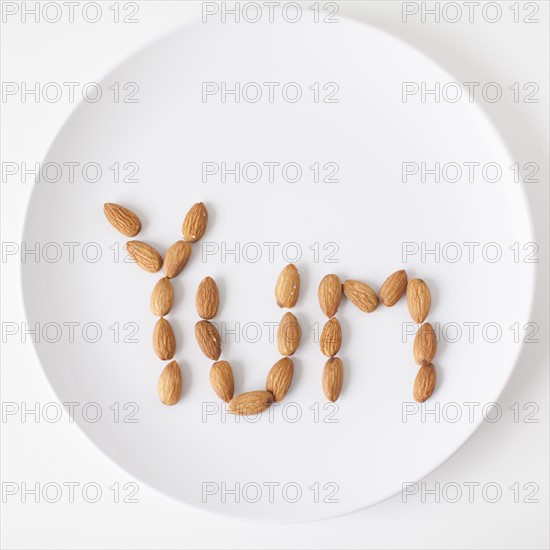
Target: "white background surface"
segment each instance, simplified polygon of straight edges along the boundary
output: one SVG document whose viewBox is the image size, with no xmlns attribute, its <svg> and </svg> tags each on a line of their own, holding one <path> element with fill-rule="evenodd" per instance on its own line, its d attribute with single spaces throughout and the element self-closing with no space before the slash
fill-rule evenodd
<svg viewBox="0 0 550 550">
<path fill-rule="evenodd" d="M 540 306 L 531 319 L 541 325 L 540 342 L 526 351 L 499 403 L 506 413 L 500 423 L 485 424 L 457 454 L 425 480 L 427 487 L 448 483 L 498 483 L 504 490 L 499 503 L 487 503 L 478 493 L 472 504 L 465 496 L 457 503 L 421 501 L 418 496 L 403 504 L 400 495 L 372 508 L 344 517 L 315 524 L 271 526 L 233 522 L 196 512 L 140 486 L 137 504 L 113 503 L 109 485 L 132 481 L 100 454 L 67 419 L 58 423 L 34 422 L 30 416 L 24 424 L 12 417 L 2 423 L 2 480 L 28 483 L 56 481 L 98 482 L 105 496 L 97 505 L 84 502 L 22 503 L 19 497 L 10 497 L 2 506 L 2 545 L 7 548 L 129 548 L 224 547 L 515 548 L 543 548 L 548 546 L 548 399 L 547 318 Z M 539 24 L 514 24 L 509 4 L 503 3 L 503 20 L 491 25 L 478 16 L 475 23 L 421 23 L 418 16 L 403 24 L 400 2 L 342 2 L 341 13 L 351 15 L 403 38 L 436 60 L 459 81 L 498 82 L 505 88 L 515 82 L 535 81 L 540 85 L 539 104 L 496 103 L 487 110 L 517 160 L 539 162 L 541 183 L 526 189 L 534 205 L 543 281 L 547 274 L 547 242 L 541 238 L 547 233 L 548 171 L 548 4 L 539 2 Z M 178 24 L 199 16 L 201 5 L 190 2 L 140 3 L 139 24 L 117 25 L 104 20 L 96 24 L 18 24 L 19 18 L 10 18 L 2 28 L 2 81 L 94 81 L 141 44 Z M 67 104 L 22 103 L 11 100 L 2 106 L 2 161 L 39 162 L 73 105 Z M 48 403 L 55 400 L 30 345 L 12 337 L 2 347 L 2 402 Z M 19 241 L 30 184 L 2 183 L 2 241 Z M 24 318 L 20 300 L 17 261 L 2 264 L 2 322 L 22 322 Z M 516 402 L 538 404 L 537 424 L 514 423 L 508 407 Z M 509 486 L 532 482 L 538 484 L 537 503 L 515 503 Z M 542 282 L 538 302 L 543 306 L 548 301 L 546 284 Z"/>
</svg>

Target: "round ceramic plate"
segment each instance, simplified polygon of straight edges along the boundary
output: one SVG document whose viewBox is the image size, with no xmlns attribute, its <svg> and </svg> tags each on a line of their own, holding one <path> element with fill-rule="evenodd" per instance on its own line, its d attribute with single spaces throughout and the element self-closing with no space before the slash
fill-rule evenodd
<svg viewBox="0 0 550 550">
<path fill-rule="evenodd" d="M 228 515 L 267 520 L 310 520 L 346 513 L 381 501 L 428 474 L 461 446 L 481 422 L 490 402 L 496 401 L 517 359 L 533 292 L 533 266 L 529 263 L 531 228 L 528 210 L 505 146 L 476 104 L 464 100 L 453 102 L 402 92 L 452 80 L 441 68 L 400 41 L 366 25 L 344 20 L 336 24 L 316 24 L 305 19 L 296 24 L 197 23 L 177 30 L 136 53 L 101 81 L 102 99 L 82 101 L 57 136 L 45 160 L 51 171 L 33 189 L 24 232 L 26 243 L 40 243 L 41 257 L 22 264 L 23 290 L 29 324 L 39 323 L 42 336 L 36 350 L 46 374 L 62 403 L 77 402 L 76 422 L 93 443 L 136 479 L 184 503 Z M 345 301 L 337 314 L 343 329 L 344 386 L 337 404 L 327 403 L 320 384 L 324 360 L 317 341 L 325 319 L 317 303 L 317 286 L 325 273 L 366 281 L 377 290 L 390 273 L 402 268 L 430 284 L 433 301 L 429 317 L 440 339 L 436 363 L 438 382 L 432 398 L 422 407 L 413 402 L 412 388 L 417 369 L 411 351 L 415 331 L 404 301 L 367 315 Z M 255 419 L 230 416 L 209 385 L 209 364 L 194 339 L 194 293 L 201 279 L 210 274 L 218 283 L 222 300 L 216 321 L 222 333 L 223 355 L 234 367 L 237 393 L 264 388 L 268 370 L 279 357 L 273 331 L 282 314 L 274 299 L 274 282 L 287 261 L 297 263 L 303 284 L 295 312 L 304 330 L 292 386 L 284 401 Z M 103 218 L 103 202 L 117 202 L 136 210 L 144 226 L 138 238 L 164 251 L 179 238 L 183 216 L 199 200 L 208 205 L 209 227 L 182 274 L 174 281 L 176 303 L 168 318 L 174 327 L 184 384 L 182 399 L 174 408 L 160 404 L 155 387 L 164 363 L 154 355 L 150 337 L 156 320 L 149 311 L 150 291 L 162 274 L 148 274 L 126 259 L 125 240 Z M 439 182 L 428 172 L 436 163 L 441 166 Z M 466 163 L 480 163 L 470 180 Z"/>
</svg>

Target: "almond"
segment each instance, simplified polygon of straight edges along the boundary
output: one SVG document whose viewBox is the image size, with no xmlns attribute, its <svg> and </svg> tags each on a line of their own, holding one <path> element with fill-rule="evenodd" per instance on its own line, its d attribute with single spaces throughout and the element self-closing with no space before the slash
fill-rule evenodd
<svg viewBox="0 0 550 550">
<path fill-rule="evenodd" d="M 251 415 L 260 413 L 268 408 L 273 402 L 273 397 L 271 393 L 267 391 L 251 391 L 236 396 L 229 402 L 227 410 L 230 413 L 240 415 Z"/>
<path fill-rule="evenodd" d="M 153 337 L 153 348 L 158 357 L 163 360 L 169 360 L 173 358 L 175 354 L 176 346 L 175 336 L 172 328 L 169 322 L 162 316 L 157 322 L 154 328 Z"/>
<path fill-rule="evenodd" d="M 343 290 L 346 297 L 361 310 L 368 313 L 373 312 L 378 307 L 378 298 L 372 288 L 368 284 L 354 280 L 346 280 L 344 283 Z"/>
<path fill-rule="evenodd" d="M 136 214 L 130 210 L 120 205 L 113 203 L 104 203 L 104 213 L 111 225 L 122 234 L 128 237 L 134 237 L 141 231 L 141 224 L 140 220 Z"/>
<path fill-rule="evenodd" d="M 435 331 L 430 323 L 424 323 L 418 331 L 415 337 L 413 348 L 413 352 L 414 358 L 417 364 L 421 365 L 425 363 L 431 363 L 435 356 L 437 347 Z"/>
<path fill-rule="evenodd" d="M 171 361 L 163 370 L 158 380 L 157 389 L 160 400 L 167 405 L 175 405 L 179 400 L 181 396 L 182 386 L 182 376 L 180 367 L 176 361 Z"/>
<path fill-rule="evenodd" d="M 214 280 L 210 277 L 206 277 L 201 282 L 197 290 L 195 301 L 197 311 L 200 317 L 204 319 L 212 319 L 217 313 L 219 305 L 219 295 L 218 288 Z"/>
<path fill-rule="evenodd" d="M 150 302 L 150 309 L 153 314 L 161 317 L 167 314 L 173 306 L 174 300 L 174 291 L 171 283 L 169 279 L 163 276 L 156 284 L 151 295 Z"/>
<path fill-rule="evenodd" d="M 423 323 L 429 312 L 431 305 L 431 295 L 428 287 L 422 279 L 413 279 L 408 282 L 406 293 L 408 309 L 413 320 L 417 323 Z"/>
<path fill-rule="evenodd" d="M 343 365 L 341 360 L 337 357 L 333 357 L 328 359 L 324 366 L 322 378 L 322 384 L 325 395 L 329 401 L 334 402 L 338 399 L 342 388 L 343 380 Z"/>
<path fill-rule="evenodd" d="M 234 392 L 234 379 L 232 369 L 229 363 L 225 361 L 217 361 L 212 365 L 209 376 L 211 385 L 216 394 L 224 401 L 228 402 L 233 398 Z"/>
<path fill-rule="evenodd" d="M 266 390 L 271 393 L 275 402 L 278 402 L 283 400 L 290 386 L 293 377 L 294 369 L 293 361 L 287 357 L 283 357 L 273 365 L 268 374 L 266 385 Z"/>
<path fill-rule="evenodd" d="M 201 202 L 193 205 L 185 217 L 182 228 L 182 233 L 186 241 L 193 243 L 199 240 L 203 235 L 206 229 L 208 221 L 208 213 L 204 204 Z"/>
<path fill-rule="evenodd" d="M 400 299 L 405 292 L 407 287 L 407 274 L 405 270 L 400 270 L 395 272 L 386 279 L 381 288 L 379 294 L 381 303 L 388 307 L 394 306 Z"/>
<path fill-rule="evenodd" d="M 195 324 L 195 333 L 197 341 L 201 349 L 205 356 L 217 362 L 221 354 L 221 339 L 218 331 L 214 324 L 213 325 L 210 321 L 202 320 Z"/>
<path fill-rule="evenodd" d="M 294 354 L 300 343 L 302 333 L 301 328 L 297 319 L 291 312 L 287 312 L 283 316 L 279 324 L 277 335 L 279 353 L 284 356 L 290 356 Z"/>
<path fill-rule="evenodd" d="M 338 310 L 340 304 L 342 291 L 342 287 L 340 279 L 335 274 L 329 274 L 322 279 L 318 289 L 318 298 L 320 306 L 325 315 L 330 318 L 334 316 Z"/>
<path fill-rule="evenodd" d="M 299 297 L 300 285 L 300 276 L 298 270 L 294 264 L 288 264 L 281 272 L 276 283 L 275 292 L 276 301 L 279 307 L 284 308 L 291 308 L 295 306 Z"/>
<path fill-rule="evenodd" d="M 420 368 L 415 379 L 413 393 L 415 401 L 422 403 L 426 401 L 432 394 L 434 390 L 436 381 L 436 373 L 434 365 L 431 363 L 426 363 L 420 367 Z"/>
<path fill-rule="evenodd" d="M 188 261 L 192 251 L 191 246 L 188 242 L 180 240 L 173 244 L 167 251 L 165 255 L 164 268 L 165 275 L 170 279 L 176 277 L 184 268 Z"/>
<path fill-rule="evenodd" d="M 126 247 L 129 254 L 142 269 L 154 273 L 159 271 L 162 266 L 162 258 L 158 251 L 151 246 L 141 241 L 133 240 L 135 241 L 128 241 Z"/>
<path fill-rule="evenodd" d="M 336 355 L 341 347 L 342 335 L 341 327 L 336 317 L 332 317 L 324 326 L 320 338 L 320 350 L 325 356 L 332 357 Z"/>
</svg>

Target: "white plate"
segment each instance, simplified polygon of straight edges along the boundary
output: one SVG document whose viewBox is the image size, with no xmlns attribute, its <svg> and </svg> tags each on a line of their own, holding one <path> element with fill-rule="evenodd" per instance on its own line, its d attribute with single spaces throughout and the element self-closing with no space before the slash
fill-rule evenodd
<svg viewBox="0 0 550 550">
<path fill-rule="evenodd" d="M 83 102 L 66 122 L 44 162 L 98 162 L 103 170 L 99 183 L 88 183 L 78 168 L 73 184 L 66 169 L 60 182 L 35 184 L 23 236 L 27 243 L 58 243 L 62 252 L 59 261 L 28 260 L 21 268 L 29 324 L 40 323 L 45 334 L 36 348 L 48 379 L 62 402 L 78 402 L 76 421 L 96 446 L 137 479 L 185 503 L 225 514 L 265 520 L 306 520 L 338 515 L 376 503 L 429 473 L 458 449 L 482 421 L 481 407 L 497 399 L 512 370 L 520 348 L 510 327 L 527 322 L 533 288 L 533 265 L 515 261 L 510 245 L 532 241 L 529 215 L 520 185 L 513 183 L 512 162 L 502 142 L 476 104 L 401 100 L 402 81 L 446 83 L 452 79 L 439 67 L 403 43 L 368 26 L 344 20 L 337 24 L 193 24 L 161 38 L 120 65 L 102 81 L 103 98 L 97 103 Z M 345 384 L 337 409 L 326 405 L 320 382 L 323 360 L 310 327 L 324 323 L 316 298 L 318 282 L 325 273 L 366 280 L 378 289 L 387 275 L 405 266 L 411 277 L 423 277 L 432 288 L 433 306 L 428 320 L 448 326 L 436 359 L 438 388 L 426 407 L 441 407 L 440 422 L 416 412 L 403 419 L 403 409 L 412 405 L 412 385 L 417 370 L 412 357 L 412 336 L 402 338 L 409 321 L 405 303 L 366 316 L 345 302 L 339 313 L 344 335 Z M 240 343 L 228 333 L 222 356 L 234 364 L 237 392 L 263 388 L 267 372 L 278 356 L 266 323 L 277 322 L 281 315 L 272 295 L 276 276 L 294 251 L 292 241 L 301 249 L 302 292 L 296 312 L 303 326 L 304 342 L 296 356 L 296 376 L 285 402 L 255 422 L 223 416 L 208 381 L 209 364 L 194 341 L 194 294 L 200 279 L 209 274 L 219 282 L 222 301 L 217 321 L 229 329 L 240 323 Z M 150 291 L 160 275 L 147 274 L 133 264 L 113 261 L 116 247 L 126 242 L 105 221 L 102 211 L 103 202 L 119 202 L 136 210 L 144 221 L 140 238 L 164 250 L 179 237 L 182 218 L 191 204 L 202 199 L 209 207 L 210 228 L 181 276 L 174 282 L 178 301 L 169 317 L 175 328 L 185 387 L 181 403 L 171 408 L 159 404 L 155 386 L 163 365 L 152 352 L 151 335 L 155 321 L 148 308 Z M 504 173 L 499 183 L 461 181 L 456 184 L 401 180 L 402 161 L 499 163 Z M 260 182 L 201 180 L 202 162 L 296 162 L 304 169 L 301 182 Z M 219 95 L 200 100 L 204 82 L 279 82 L 274 102 L 221 102 Z M 402 261 L 402 243 L 461 243 L 464 257 L 453 264 L 454 249 L 448 246 L 440 262 L 415 254 Z M 338 83 L 338 103 L 313 102 L 310 87 L 316 83 Z M 312 182 L 312 163 L 338 163 L 338 183 Z M 113 164 L 139 163 L 138 183 L 113 183 Z M 282 83 L 299 82 L 304 96 L 297 104 L 281 100 Z M 134 89 L 127 82 L 139 83 L 138 103 L 114 103 L 112 85 L 117 81 L 123 98 Z M 488 242 L 498 242 L 504 257 L 494 264 L 484 259 L 481 248 Z M 94 406 L 86 408 L 87 419 L 79 411 L 90 401 L 101 405 L 102 419 L 93 423 Z M 494 321 L 502 330 L 500 341 L 490 344 L 494 328 L 483 326 Z M 470 263 L 463 242 L 480 242 Z M 454 423 L 449 403 L 458 403 L 463 418 Z M 138 405 L 137 424 L 121 421 L 133 412 L 132 401 Z M 94 324 L 82 335 L 85 323 L 97 323 L 103 332 L 95 344 Z M 134 327 L 138 325 L 137 343 L 123 343 Z M 481 403 L 470 419 L 464 404 L 468 402 Z M 466 324 L 481 323 L 470 343 Z M 80 322 L 70 343 L 67 322 Z M 220 250 L 239 247 L 240 261 Z M 77 242 L 74 261 L 70 261 L 67 242 Z M 95 244 L 100 243 L 102 258 L 93 263 Z M 119 422 L 113 420 L 115 403 L 121 408 Z M 463 335 L 452 344 L 456 323 Z M 271 259 L 267 243 L 279 243 Z M 56 325 L 64 330 L 56 343 Z M 239 487 L 239 503 L 230 491 Z M 52 245 L 43 252 L 54 258 Z"/>
</svg>

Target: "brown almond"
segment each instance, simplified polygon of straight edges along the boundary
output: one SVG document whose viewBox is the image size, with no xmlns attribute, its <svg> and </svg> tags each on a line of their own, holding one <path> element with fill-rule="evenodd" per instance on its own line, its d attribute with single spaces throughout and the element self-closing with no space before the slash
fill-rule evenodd
<svg viewBox="0 0 550 550">
<path fill-rule="evenodd" d="M 163 370 L 158 380 L 157 389 L 160 400 L 166 405 L 175 405 L 180 400 L 182 389 L 182 376 L 180 367 L 176 361 L 171 361 Z"/>
<path fill-rule="evenodd" d="M 129 209 L 114 203 L 104 203 L 104 213 L 111 225 L 122 234 L 128 237 L 134 237 L 141 231 L 141 223 L 139 217 Z"/>
<path fill-rule="evenodd" d="M 408 309 L 413 320 L 417 323 L 423 323 L 429 312 L 431 305 L 431 295 L 428 287 L 422 279 L 413 279 L 408 282 L 406 293 Z"/>
<path fill-rule="evenodd" d="M 320 340 L 319 340 L 321 352 L 326 356 L 331 357 L 335 356 L 338 352 L 341 346 L 342 337 L 342 333 L 340 324 L 336 317 L 333 317 L 325 324 L 321 333 Z"/>
<path fill-rule="evenodd" d="M 152 273 L 158 272 L 162 266 L 162 258 L 158 251 L 150 245 L 147 244 L 141 241 L 133 240 L 135 241 L 128 241 L 126 247 L 129 254 L 142 269 Z"/>
<path fill-rule="evenodd" d="M 400 270 L 395 272 L 386 279 L 381 288 L 379 293 L 380 297 L 380 302 L 387 307 L 392 307 L 398 302 L 405 292 L 407 287 L 407 274 L 405 270 Z"/>
<path fill-rule="evenodd" d="M 195 301 L 197 311 L 200 317 L 207 320 L 214 318 L 217 313 L 219 305 L 219 295 L 218 288 L 214 280 L 210 277 L 206 277 L 201 282 L 197 290 Z"/>
<path fill-rule="evenodd" d="M 183 270 L 189 259 L 192 250 L 191 246 L 188 242 L 180 240 L 174 243 L 167 251 L 165 255 L 164 268 L 165 275 L 170 279 L 176 277 Z"/>
<path fill-rule="evenodd" d="M 195 333 L 197 341 L 204 355 L 210 359 L 217 361 L 221 354 L 221 338 L 215 325 L 209 321 L 201 320 L 195 324 Z"/>
<path fill-rule="evenodd" d="M 283 316 L 279 324 L 277 335 L 278 349 L 280 354 L 284 356 L 289 356 L 293 355 L 299 346 L 302 333 L 301 328 L 297 319 L 291 312 L 287 312 Z"/>
<path fill-rule="evenodd" d="M 268 373 L 266 384 L 266 390 L 272 394 L 274 402 L 278 402 L 283 400 L 290 386 L 293 377 L 294 369 L 293 361 L 287 357 L 283 357 L 275 363 Z"/>
<path fill-rule="evenodd" d="M 344 295 L 356 306 L 363 311 L 369 313 L 375 311 L 378 305 L 378 298 L 372 288 L 368 284 L 354 280 L 346 280 L 343 287 Z"/>
<path fill-rule="evenodd" d="M 429 323 L 424 323 L 418 331 L 415 337 L 413 348 L 413 352 L 414 358 L 417 364 L 421 365 L 425 363 L 431 363 L 435 356 L 437 348 L 437 344 L 435 332 L 431 324 Z"/>
<path fill-rule="evenodd" d="M 176 342 L 173 330 L 169 322 L 162 316 L 157 322 L 154 328 L 153 335 L 153 348 L 158 357 L 163 360 L 169 360 L 174 357 L 176 348 Z"/>
<path fill-rule="evenodd" d="M 161 317 L 167 314 L 173 306 L 174 300 L 174 291 L 171 282 L 167 277 L 162 277 L 156 284 L 151 295 L 150 302 L 150 309 L 153 314 Z"/>
<path fill-rule="evenodd" d="M 273 402 L 273 395 L 268 391 L 251 391 L 236 396 L 229 402 L 227 410 L 230 413 L 240 415 L 251 415 L 260 413 L 268 408 Z"/>
<path fill-rule="evenodd" d="M 281 272 L 276 283 L 275 292 L 276 301 L 279 307 L 284 308 L 291 308 L 295 306 L 299 297 L 300 285 L 300 276 L 298 270 L 294 264 L 288 264 Z"/>
<path fill-rule="evenodd" d="M 342 291 L 342 285 L 340 279 L 335 274 L 329 274 L 322 279 L 318 289 L 318 298 L 320 306 L 325 315 L 330 318 L 334 316 L 338 310 L 340 304 Z"/>
<path fill-rule="evenodd" d="M 434 365 L 431 363 L 426 363 L 420 367 L 420 368 L 415 379 L 413 393 L 415 401 L 422 403 L 426 401 L 432 394 L 434 390 L 436 381 L 436 373 Z"/>
<path fill-rule="evenodd" d="M 217 361 L 212 366 L 209 374 L 211 386 L 220 399 L 228 403 L 233 398 L 234 392 L 234 378 L 232 369 L 230 365 L 227 361 Z"/>
<path fill-rule="evenodd" d="M 203 235 L 207 227 L 208 219 L 208 213 L 204 204 L 201 202 L 193 205 L 185 217 L 182 228 L 182 233 L 186 241 L 193 243 L 199 240 Z"/>
<path fill-rule="evenodd" d="M 338 399 L 342 388 L 343 380 L 343 365 L 341 360 L 337 357 L 333 357 L 328 359 L 324 367 L 322 377 L 322 384 L 325 395 L 329 401 L 334 402 Z"/>
</svg>

